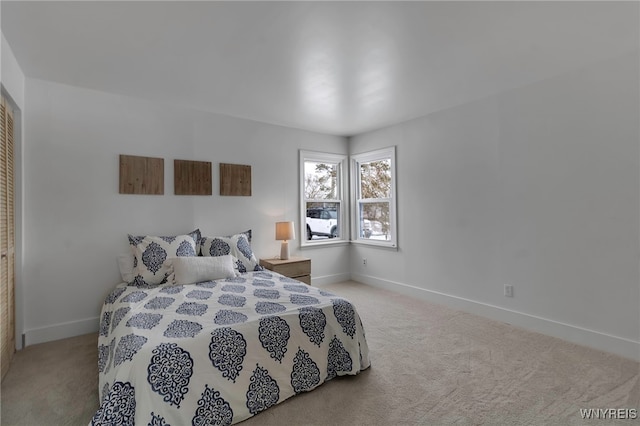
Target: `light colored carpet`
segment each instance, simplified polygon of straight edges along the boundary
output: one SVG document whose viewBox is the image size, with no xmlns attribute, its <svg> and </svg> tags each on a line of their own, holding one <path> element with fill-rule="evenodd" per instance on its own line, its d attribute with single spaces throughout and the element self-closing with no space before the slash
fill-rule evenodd
<svg viewBox="0 0 640 426">
<path fill-rule="evenodd" d="M 242 425 L 581 425 L 639 424 L 640 420 L 583 420 L 579 409 L 640 408 L 640 364 L 617 356 L 579 346 L 550 337 L 525 331 L 509 325 L 353 282 L 322 286 L 328 290 L 348 298 L 355 304 L 362 318 L 370 348 L 372 367 L 355 377 L 337 378 L 308 393 L 298 395 L 246 421 Z M 92 334 L 60 341 L 31 346 L 17 354 L 2 385 L 1 425 L 86 425 L 97 408 L 97 334 Z"/>
</svg>

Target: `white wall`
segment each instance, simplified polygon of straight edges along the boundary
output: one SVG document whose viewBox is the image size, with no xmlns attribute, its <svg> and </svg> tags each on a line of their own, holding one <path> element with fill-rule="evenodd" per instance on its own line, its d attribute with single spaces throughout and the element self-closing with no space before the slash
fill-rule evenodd
<svg viewBox="0 0 640 426">
<path fill-rule="evenodd" d="M 161 234 L 184 233 L 199 227 L 205 235 L 231 234 L 251 228 L 254 232 L 253 247 L 258 257 L 270 257 L 279 252 L 279 244 L 274 238 L 275 220 L 297 220 L 298 202 L 298 149 L 320 148 L 332 152 L 347 153 L 346 139 L 157 104 L 131 98 L 27 78 L 26 91 L 27 118 L 25 124 L 25 227 L 24 244 L 27 254 L 24 264 L 24 329 L 28 345 L 97 330 L 99 310 L 104 297 L 119 280 L 115 255 L 128 250 L 127 234 Z M 173 159 L 208 161 L 213 162 L 214 194 L 219 191 L 218 166 L 220 162 L 252 165 L 253 197 L 173 196 Z M 165 158 L 165 196 L 118 194 L 119 154 L 143 155 Z M 312 257 L 312 275 L 315 280 L 343 279 L 349 276 L 348 246 L 306 251 L 302 254 Z"/>
<path fill-rule="evenodd" d="M 194 153 L 196 158 L 208 158 L 220 163 L 252 164 L 253 197 L 221 197 L 214 192 L 213 197 L 194 197 L 196 222 L 207 235 L 222 235 L 243 230 L 249 224 L 253 229 L 253 235 L 258 252 L 262 257 L 275 257 L 280 255 L 280 241 L 275 241 L 275 221 L 292 221 L 299 224 L 299 150 L 315 150 L 343 154 L 347 153 L 347 138 L 335 137 L 216 115 L 200 113 L 194 123 L 194 137 L 197 142 Z M 312 278 L 314 283 L 339 281 L 350 278 L 349 246 L 344 246 L 299 249 L 302 236 L 298 235 L 290 244 L 291 254 L 312 258 Z M 214 175 L 214 189 L 219 185 L 218 176 Z"/>
<path fill-rule="evenodd" d="M 0 33 L 1 37 L 0 46 L 0 80 L 5 90 L 19 109 L 23 109 L 24 105 L 24 95 L 25 77 L 15 57 L 11 48 L 5 39 L 4 35 Z"/>
<path fill-rule="evenodd" d="M 397 144 L 399 251 L 389 251 L 360 246 L 353 247 L 351 258 L 352 275 L 357 280 L 437 301 L 640 360 L 640 202 L 639 57 L 637 52 L 531 85 L 374 132 L 354 137 L 349 141 L 351 154 Z M 514 285 L 515 298 L 503 297 L 504 284 Z M 361 258 L 368 258 L 367 266 L 362 266 Z"/>
</svg>

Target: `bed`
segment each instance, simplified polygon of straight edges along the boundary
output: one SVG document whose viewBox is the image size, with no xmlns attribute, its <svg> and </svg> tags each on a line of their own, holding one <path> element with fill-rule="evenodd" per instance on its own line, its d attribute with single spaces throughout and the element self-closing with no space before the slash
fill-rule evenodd
<svg viewBox="0 0 640 426">
<path fill-rule="evenodd" d="M 156 262 L 155 268 L 164 282 L 152 283 L 134 279 L 117 285 L 106 298 L 102 307 L 98 346 L 98 359 L 100 406 L 89 424 L 188 425 L 220 425 L 237 423 L 261 412 L 299 393 L 310 391 L 337 376 L 357 374 L 370 366 L 368 348 L 362 323 L 354 306 L 344 298 L 259 267 L 243 242 L 234 246 L 244 248 L 253 269 L 240 272 L 237 267 L 241 261 L 232 254 L 229 258 L 236 268 L 224 278 L 182 284 L 178 267 L 163 272 Z M 194 235 L 194 252 L 186 255 L 202 254 L 203 243 L 208 246 L 204 251 L 213 252 L 214 244 Z M 192 258 L 189 262 L 214 262 Z"/>
</svg>

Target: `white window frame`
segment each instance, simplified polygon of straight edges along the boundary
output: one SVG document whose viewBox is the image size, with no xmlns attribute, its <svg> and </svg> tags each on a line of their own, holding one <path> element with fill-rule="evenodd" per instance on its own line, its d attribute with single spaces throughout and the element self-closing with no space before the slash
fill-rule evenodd
<svg viewBox="0 0 640 426">
<path fill-rule="evenodd" d="M 348 163 L 348 156 L 340 154 L 300 150 L 299 155 L 300 183 L 300 216 L 299 231 L 301 248 L 316 247 L 330 245 L 345 244 L 349 242 L 349 237 L 350 233 L 348 215 L 348 200 L 344 198 L 348 193 L 348 175 L 347 171 Z M 339 210 L 338 223 L 340 224 L 339 235 L 337 238 L 330 238 L 319 240 L 307 240 L 307 234 L 306 215 L 307 203 L 316 201 L 320 202 L 335 203 L 339 204 Z M 319 200 L 315 199 L 307 199 L 305 195 L 305 162 L 329 163 L 337 165 L 337 177 L 338 183 L 336 189 L 336 198 Z"/>
<path fill-rule="evenodd" d="M 352 181 L 351 201 L 352 221 L 351 226 L 353 243 L 384 247 L 397 249 L 397 235 L 396 180 L 396 163 L 395 146 L 351 155 L 351 183 Z M 389 198 L 373 199 L 361 199 L 360 164 L 387 159 L 390 159 L 391 183 L 391 193 Z M 363 222 L 360 219 L 360 204 L 382 202 L 389 203 L 389 226 L 390 236 L 389 240 L 380 240 L 364 238 L 361 228 Z"/>
</svg>

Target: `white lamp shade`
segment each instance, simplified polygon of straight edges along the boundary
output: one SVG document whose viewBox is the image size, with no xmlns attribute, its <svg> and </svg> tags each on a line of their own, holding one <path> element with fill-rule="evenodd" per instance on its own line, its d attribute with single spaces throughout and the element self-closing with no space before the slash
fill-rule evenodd
<svg viewBox="0 0 640 426">
<path fill-rule="evenodd" d="M 276 222 L 276 240 L 291 240 L 295 239 L 295 235 L 294 222 L 290 221 L 291 222 Z"/>
</svg>

